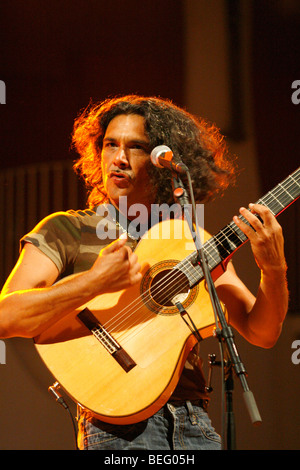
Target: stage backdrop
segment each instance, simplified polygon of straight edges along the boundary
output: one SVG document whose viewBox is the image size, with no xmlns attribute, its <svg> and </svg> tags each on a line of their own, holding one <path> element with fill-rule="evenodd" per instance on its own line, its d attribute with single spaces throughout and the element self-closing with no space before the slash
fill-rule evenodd
<svg viewBox="0 0 300 470">
<path fill-rule="evenodd" d="M 298 134 L 300 105 L 292 101 L 292 82 L 300 80 L 299 53 L 300 10 L 297 0 L 260 1 L 244 0 L 149 0 L 141 1 L 64 0 L 47 3 L 41 0 L 1 2 L 0 37 L 2 48 L 0 79 L 6 84 L 6 104 L 0 107 L 1 164 L 0 175 L 0 271 L 1 286 L 18 258 L 18 239 L 51 211 L 84 208 L 86 200 L 81 182 L 77 182 L 71 166 L 76 154 L 70 149 L 70 137 L 74 118 L 89 102 L 124 93 L 154 94 L 172 99 L 192 112 L 215 122 L 225 134 L 231 151 L 237 155 L 241 172 L 236 185 L 221 199 L 205 206 L 205 228 L 214 233 L 229 222 L 240 206 L 256 200 L 299 165 L 299 139 Z M 275 347 L 267 351 L 250 345 L 236 333 L 237 346 L 249 375 L 249 383 L 264 421 L 259 429 L 251 425 L 244 405 L 239 382 L 235 380 L 234 406 L 236 415 L 237 445 L 239 449 L 299 449 L 299 364 L 292 362 L 292 342 L 300 338 L 299 271 L 299 201 L 279 217 L 285 234 L 291 296 L 290 309 L 282 335 Z M 48 393 L 47 389 L 54 381 L 37 355 L 31 340 L 16 338 L 1 342 L 0 449 L 74 449 L 73 427 L 68 415 Z M 259 282 L 259 273 L 249 247 L 245 246 L 235 254 L 234 263 L 239 274 L 255 293 Z M 217 430 L 221 432 L 220 371 L 215 369 L 210 414 Z M 219 352 L 214 338 L 202 342 L 202 351 L 206 373 L 208 353 Z M 69 400 L 74 415 L 75 407 Z"/>
</svg>

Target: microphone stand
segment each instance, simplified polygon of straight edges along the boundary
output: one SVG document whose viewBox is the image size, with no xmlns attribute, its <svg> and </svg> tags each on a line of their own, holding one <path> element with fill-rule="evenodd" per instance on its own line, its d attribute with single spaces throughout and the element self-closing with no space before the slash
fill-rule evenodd
<svg viewBox="0 0 300 470">
<path fill-rule="evenodd" d="M 186 168 L 186 173 L 188 180 L 196 231 L 193 230 L 193 223 L 189 213 L 190 212 L 185 210 L 185 205 L 189 204 L 189 199 L 185 188 L 178 174 L 172 171 L 173 194 L 180 204 L 184 212 L 186 218 L 195 244 L 198 257 L 198 262 L 202 270 L 209 294 L 215 317 L 216 325 L 215 334 L 221 345 L 223 341 L 226 346 L 227 352 L 229 358 L 227 362 L 228 367 L 227 372 L 227 377 L 225 381 L 226 399 L 227 427 L 227 450 L 235 450 L 235 426 L 232 402 L 233 383 L 232 368 L 240 380 L 243 391 L 243 398 L 251 420 L 252 424 L 259 425 L 262 421 L 252 392 L 250 390 L 246 378 L 246 371 L 238 353 L 237 348 L 234 342 L 234 336 L 231 328 L 229 327 L 214 285 L 200 238 L 196 211 L 190 174 L 188 168 Z M 224 368 L 224 359 L 221 364 Z M 221 327 L 221 329 L 218 324 L 218 319 Z"/>
</svg>

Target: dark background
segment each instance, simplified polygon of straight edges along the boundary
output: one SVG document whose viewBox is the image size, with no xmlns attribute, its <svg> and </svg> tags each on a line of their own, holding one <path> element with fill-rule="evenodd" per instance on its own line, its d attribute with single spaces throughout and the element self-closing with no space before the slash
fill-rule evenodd
<svg viewBox="0 0 300 470">
<path fill-rule="evenodd" d="M 181 1 L 129 1 L 115 0 L 111 2 L 70 0 L 62 1 L 52 0 L 48 2 L 42 0 L 14 1 L 1 3 L 1 79 L 7 83 L 7 107 L 2 111 L 7 117 L 1 121 L 2 166 L 64 158 L 68 155 L 68 138 L 72 129 L 73 121 L 80 109 L 86 107 L 91 98 L 96 101 L 117 94 L 137 93 L 170 96 L 183 105 L 183 77 L 184 73 L 182 8 Z M 17 131 L 18 139 L 12 139 L 12 127 Z"/>
<path fill-rule="evenodd" d="M 14 180 L 12 190 L 8 174 L 14 169 L 66 161 L 70 167 L 75 156 L 69 146 L 74 118 L 91 100 L 98 101 L 117 94 L 136 93 L 170 98 L 179 105 L 186 106 L 187 49 L 186 34 L 188 26 L 186 5 L 197 4 L 196 0 L 127 0 L 84 0 L 25 0 L 1 0 L 0 5 L 0 79 L 6 83 L 6 104 L 0 107 L 1 211 L 1 236 L 4 241 L 7 227 L 11 227 L 8 239 L 1 247 L 1 285 L 16 262 L 19 238 L 45 215 L 38 211 L 32 214 L 27 206 L 22 211 L 22 224 L 9 224 L 23 202 L 16 196 L 18 183 Z M 262 195 L 299 166 L 299 107 L 291 102 L 292 82 L 300 78 L 300 4 L 295 0 L 276 1 L 266 0 L 256 1 L 221 0 L 223 8 L 228 45 L 229 90 L 231 127 L 223 130 L 233 146 L 250 138 L 244 123 L 245 115 L 251 113 L 253 125 L 251 137 L 255 143 L 255 151 L 252 157 L 257 169 L 253 182 L 258 182 Z M 6 340 L 7 363 L 0 366 L 2 373 L 2 401 L 0 413 L 0 449 L 30 448 L 70 448 L 72 439 L 67 420 L 46 395 L 44 384 L 51 380 L 25 339 Z M 280 397 L 293 399 L 297 383 L 291 384 L 299 370 L 290 364 L 291 342 L 300 335 L 299 250 L 299 205 L 298 201 L 280 217 L 285 234 L 291 296 L 288 329 L 282 347 L 286 354 L 290 375 L 279 377 L 279 383 L 273 383 L 273 374 L 287 365 L 279 366 L 280 349 L 260 355 L 254 361 L 271 357 L 271 368 L 260 373 L 269 380 L 268 390 L 276 390 L 278 417 L 270 420 L 267 440 L 250 432 L 239 439 L 242 448 L 299 448 L 299 416 L 286 424 L 294 438 L 277 436 L 273 438 L 270 429 L 276 424 L 280 427 Z M 246 12 L 250 30 L 248 81 L 251 100 L 245 109 L 244 98 L 243 51 L 240 46 Z M 50 202 L 48 208 L 58 210 L 70 209 L 67 197 L 62 197 L 59 208 Z M 23 197 L 28 200 L 33 194 L 27 176 Z M 41 205 L 41 187 L 37 186 L 34 202 L 36 209 Z M 268 402 L 273 398 L 268 394 L 261 407 L 270 411 L 269 416 L 275 416 Z M 77 200 L 78 206 L 84 207 L 85 197 L 80 184 Z M 13 254 L 8 255 L 6 242 L 15 246 Z M 218 24 L 214 24 L 212 35 L 218 36 Z M 237 191 L 242 193 L 244 188 L 238 182 Z M 34 406 L 30 397 L 33 392 L 35 402 Z M 251 362 L 255 374 L 258 367 Z"/>
</svg>

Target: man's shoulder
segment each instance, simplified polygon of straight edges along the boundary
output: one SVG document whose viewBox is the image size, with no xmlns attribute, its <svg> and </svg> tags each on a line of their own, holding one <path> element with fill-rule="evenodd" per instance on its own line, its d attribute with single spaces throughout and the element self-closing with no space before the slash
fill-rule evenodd
<svg viewBox="0 0 300 470">
<path fill-rule="evenodd" d="M 72 210 L 72 209 L 65 212 L 59 213 L 63 216 L 74 222 L 78 221 L 79 223 L 86 224 L 90 223 L 92 220 L 96 220 L 98 216 L 95 209 L 86 209 Z"/>
<path fill-rule="evenodd" d="M 69 209 L 71 210 L 53 212 L 46 217 L 40 222 L 45 223 L 49 223 L 62 225 L 68 224 L 72 224 L 78 227 L 78 228 L 83 225 L 97 224 L 99 217 L 94 209 L 81 209 L 77 210 Z"/>
<path fill-rule="evenodd" d="M 103 205 L 95 207 L 91 209 L 77 210 L 71 210 L 55 212 L 51 214 L 40 222 L 35 229 L 36 232 L 54 234 L 53 236 L 59 236 L 60 238 L 72 236 L 73 238 L 80 239 L 84 243 L 91 243 L 91 236 L 99 238 L 100 240 L 105 239 L 114 240 L 117 236 L 117 226 L 115 220 L 107 209 L 107 205 L 103 204 Z"/>
</svg>

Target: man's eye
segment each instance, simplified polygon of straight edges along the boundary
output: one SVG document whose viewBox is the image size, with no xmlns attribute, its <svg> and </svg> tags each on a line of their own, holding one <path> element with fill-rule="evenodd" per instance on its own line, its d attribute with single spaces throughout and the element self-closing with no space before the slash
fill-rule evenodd
<svg viewBox="0 0 300 470">
<path fill-rule="evenodd" d="M 133 144 L 131 147 L 131 149 L 141 152 L 146 153 L 148 153 L 146 146 L 145 146 L 141 144 Z"/>
</svg>

